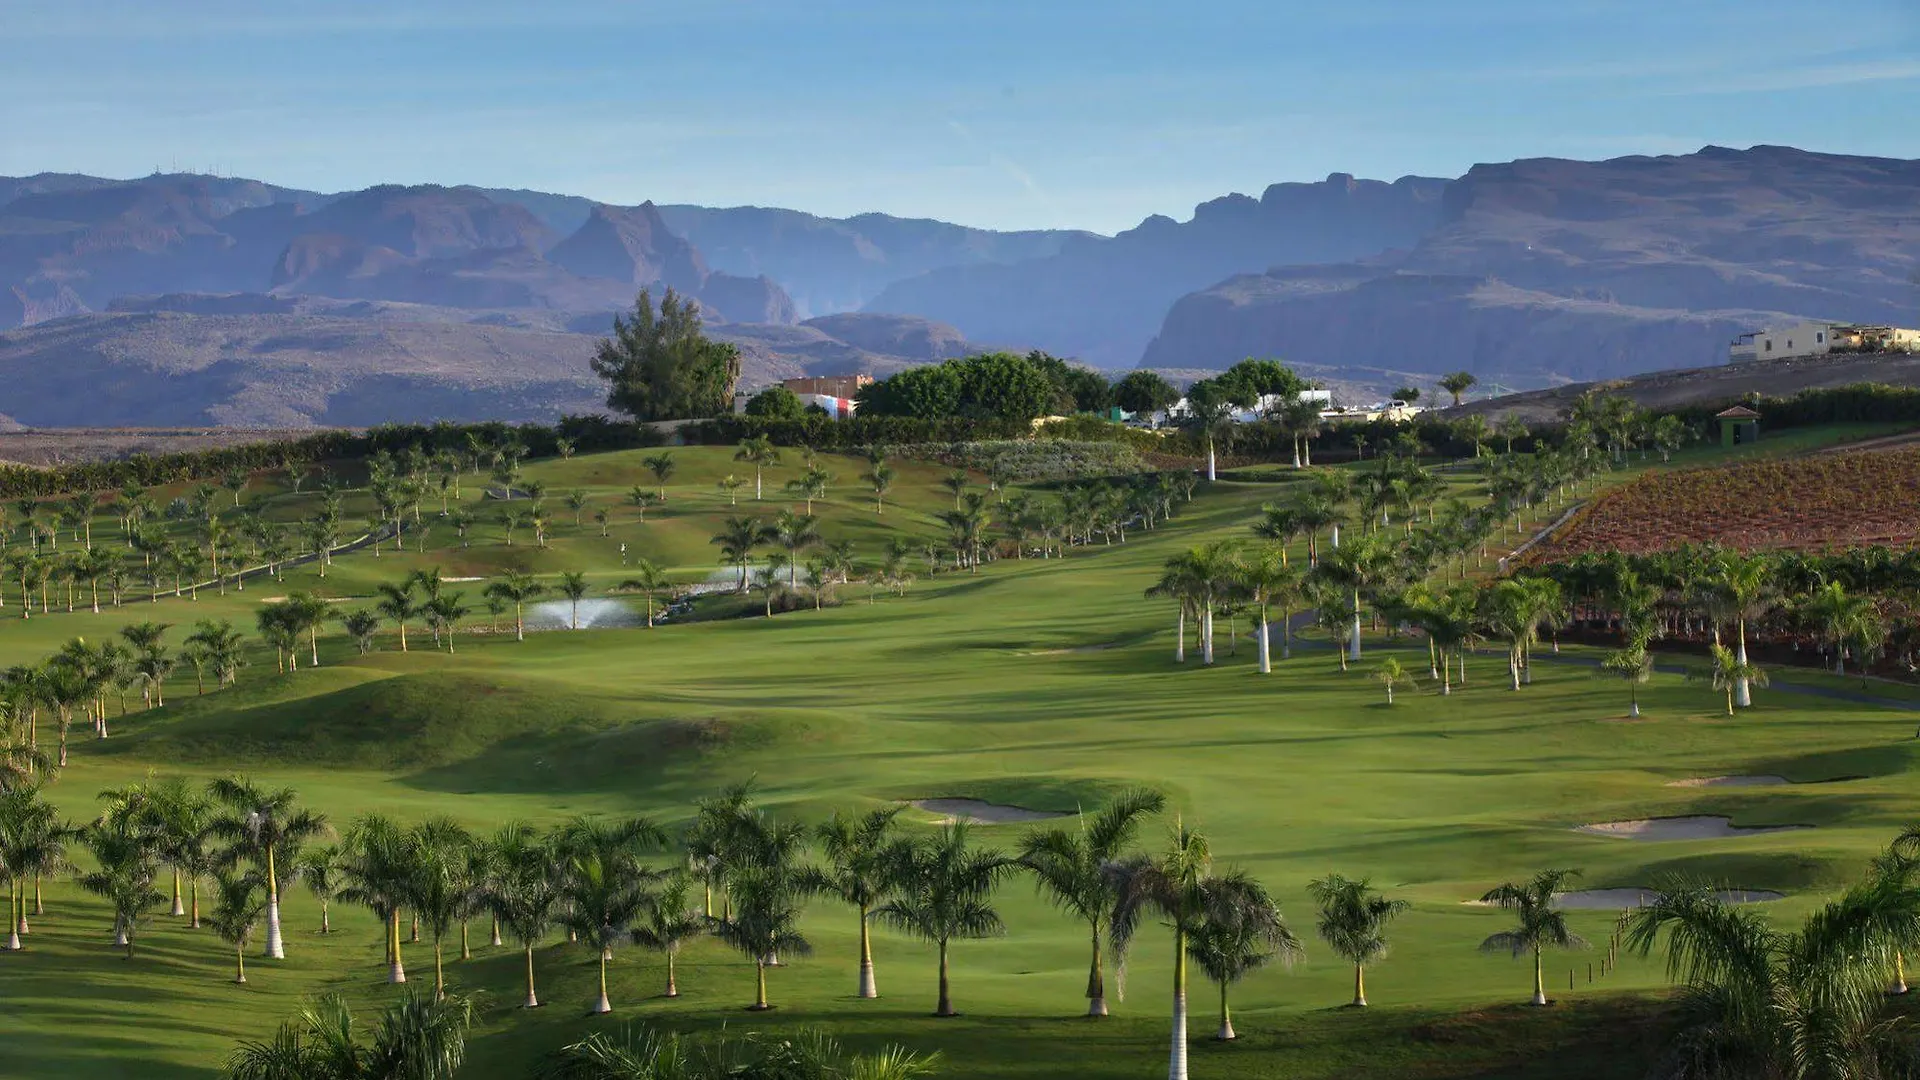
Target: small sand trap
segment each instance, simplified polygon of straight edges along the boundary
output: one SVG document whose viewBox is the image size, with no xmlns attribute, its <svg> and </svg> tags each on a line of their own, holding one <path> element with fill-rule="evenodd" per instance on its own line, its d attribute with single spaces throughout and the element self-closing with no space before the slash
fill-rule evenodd
<svg viewBox="0 0 1920 1080">
<path fill-rule="evenodd" d="M 461 576 L 457 577 L 441 577 L 439 580 L 444 583 L 460 583 L 482 581 L 486 578 L 478 576 Z"/>
<path fill-rule="evenodd" d="M 1711 777 L 1698 777 L 1669 782 L 1664 786 L 1685 788 L 1774 786 L 1791 784 L 1787 778 L 1775 775 L 1728 775 Z"/>
<path fill-rule="evenodd" d="M 1643 888 L 1612 888 L 1574 891 L 1555 894 L 1555 906 L 1567 910 L 1627 910 L 1645 906 L 1659 895 L 1657 891 Z M 1786 899 L 1785 894 L 1766 890 L 1720 890 L 1715 895 L 1722 903 L 1741 904 L 1771 902 Z M 1465 905 L 1489 907 L 1494 905 L 1482 900 L 1469 900 Z"/>
<path fill-rule="evenodd" d="M 1748 827 L 1735 827 L 1727 816 L 1685 816 L 1608 822 L 1579 826 L 1576 831 L 1596 835 L 1644 841 L 1693 840 L 1726 838 L 1807 829 L 1813 826 L 1799 825 Z"/>
<path fill-rule="evenodd" d="M 911 805 L 919 809 L 944 816 L 945 823 L 998 824 L 1040 821 L 1072 816 L 1066 813 L 1041 811 L 962 798 L 935 798 L 911 801 Z"/>
</svg>

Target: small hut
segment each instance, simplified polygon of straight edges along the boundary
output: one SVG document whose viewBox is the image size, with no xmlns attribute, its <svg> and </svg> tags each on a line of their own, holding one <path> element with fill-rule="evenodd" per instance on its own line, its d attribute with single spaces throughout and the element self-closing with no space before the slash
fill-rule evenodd
<svg viewBox="0 0 1920 1080">
<path fill-rule="evenodd" d="M 1720 424 L 1722 446 L 1726 448 L 1749 444 L 1758 439 L 1758 422 L 1761 414 L 1751 408 L 1736 405 L 1717 414 L 1715 418 Z"/>
</svg>

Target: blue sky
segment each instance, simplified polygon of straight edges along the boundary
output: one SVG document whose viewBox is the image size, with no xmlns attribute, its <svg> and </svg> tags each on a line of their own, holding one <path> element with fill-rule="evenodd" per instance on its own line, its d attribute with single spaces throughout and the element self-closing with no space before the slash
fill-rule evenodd
<svg viewBox="0 0 1920 1080">
<path fill-rule="evenodd" d="M 1364 176 L 1457 175 L 1475 163 L 1533 156 L 1599 157 L 1775 142 L 1828 151 L 1920 158 L 1920 0 L 1315 0 L 1160 0 L 838 0 L 520 1 L 474 0 L 0 0 L 0 175 L 55 170 L 123 176 L 194 167 L 327 191 L 384 182 L 480 183 L 584 194 L 604 201 L 779 205 L 836 215 L 874 210 L 1002 228 L 1077 227 L 1113 232 L 1155 212 L 1183 218 L 1204 198 L 1342 171 Z"/>
</svg>

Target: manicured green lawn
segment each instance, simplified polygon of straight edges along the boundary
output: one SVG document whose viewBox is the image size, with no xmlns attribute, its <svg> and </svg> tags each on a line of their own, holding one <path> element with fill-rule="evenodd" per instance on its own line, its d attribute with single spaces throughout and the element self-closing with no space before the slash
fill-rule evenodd
<svg viewBox="0 0 1920 1080">
<path fill-rule="evenodd" d="M 1794 919 L 1840 885 L 1913 814 L 1913 718 L 1908 713 L 1775 692 L 1730 721 L 1712 691 L 1663 674 L 1642 692 L 1643 722 L 1621 723 L 1626 693 L 1579 666 L 1540 663 L 1532 687 L 1506 690 L 1498 656 L 1471 658 L 1468 685 L 1443 698 L 1426 683 L 1389 708 L 1366 670 L 1389 647 L 1423 674 L 1425 648 L 1370 639 L 1368 661 L 1346 675 L 1326 648 L 1303 648 L 1263 679 L 1245 639 L 1212 670 L 1172 663 L 1173 608 L 1141 597 L 1167 555 L 1206 538 L 1239 536 L 1273 484 L 1219 484 L 1164 528 L 1053 560 L 998 561 L 976 575 L 946 573 L 872 604 L 859 586 L 835 609 L 646 629 L 463 635 L 455 655 L 424 648 L 357 657 L 341 638 L 322 638 L 322 668 L 282 676 L 259 654 L 236 689 L 194 698 L 190 679 L 175 679 L 166 710 L 115 717 L 113 739 L 83 741 L 53 793 L 73 818 L 90 815 L 98 790 L 157 772 L 210 776 L 235 769 L 291 787 L 340 825 L 359 813 L 450 814 L 477 828 L 518 816 L 547 824 L 577 813 L 643 813 L 684 824 L 692 800 L 750 776 L 776 812 L 809 820 L 905 798 L 963 796 L 1069 812 L 1136 783 L 1165 791 L 1174 813 L 1210 834 L 1220 861 L 1243 865 L 1271 886 L 1310 948 L 1304 965 L 1260 973 L 1234 992 L 1238 1045 L 1210 1045 L 1214 990 L 1194 987 L 1195 1077 L 1629 1077 L 1644 1070 L 1661 965 L 1633 959 L 1589 985 L 1600 952 L 1548 958 L 1565 1007 L 1525 1011 L 1528 965 L 1475 951 L 1504 916 L 1466 903 L 1499 882 L 1551 866 L 1582 867 L 1590 887 L 1655 885 L 1675 875 L 1792 894 L 1769 912 Z M 586 1031 L 635 1020 L 688 1028 L 826 1025 L 862 1046 L 896 1040 L 947 1054 L 949 1077 L 1152 1077 L 1164 1069 L 1170 939 L 1145 933 L 1109 1022 L 1083 1021 L 1084 934 L 1015 879 L 1000 896 L 1008 937 L 955 945 L 956 1020 L 934 1020 L 934 951 L 885 931 L 875 940 L 882 1000 L 854 1000 L 854 916 L 836 903 L 816 902 L 805 923 L 816 952 L 770 974 L 775 1013 L 750 1015 L 752 966 L 705 943 L 682 961 L 679 1001 L 658 999 L 664 969 L 655 957 L 627 949 L 613 963 L 614 1018 L 590 1020 L 594 957 L 557 939 L 539 952 L 544 1010 L 519 1011 L 520 955 L 509 947 L 449 966 L 457 990 L 481 994 L 469 1076 L 521 1078 L 540 1055 Z M 336 935 L 316 936 L 317 906 L 297 889 L 287 903 L 288 961 L 249 963 L 250 985 L 234 987 L 224 946 L 161 916 L 128 961 L 112 948 L 102 907 L 61 883 L 21 954 L 0 954 L 0 1076 L 211 1077 L 236 1039 L 262 1038 L 309 993 L 336 988 L 366 1011 L 387 1000 L 377 925 L 364 911 L 335 908 Z M 342 557 L 326 581 L 335 595 L 356 596 L 414 566 L 440 565 L 449 577 L 579 567 L 618 581 L 617 543 L 675 566 L 684 581 L 715 571 L 708 535 L 729 509 L 706 474 L 737 469 L 718 452 L 687 452 L 667 505 L 605 540 L 564 523 L 551 550 L 481 536 L 470 549 Z M 1327 872 L 1366 877 L 1415 906 L 1395 927 L 1393 955 L 1368 976 L 1372 1011 L 1344 1010 L 1352 974 L 1314 941 L 1305 883 Z M 147 617 L 179 623 L 214 614 L 241 620 L 282 585 L 255 580 L 241 593 L 0 623 L 0 663 L 29 662 L 67 638 Z M 852 536 L 870 559 L 886 528 L 936 536 L 940 468 L 906 467 L 884 520 L 852 485 L 861 463 L 831 459 L 843 479 L 823 512 L 827 537 Z M 1818 828 L 1713 841 L 1639 842 L 1576 833 L 1582 823 L 1692 812 Z M 638 455 L 608 455 L 530 468 L 555 494 L 577 483 L 610 500 L 635 482 Z M 1751 772 L 1847 782 L 1744 789 L 1671 788 L 1677 778 Z M 1612 916 L 1581 911 L 1575 928 L 1604 943 Z M 1011 848 L 1025 827 L 991 826 L 975 835 Z M 431 947 L 407 948 L 415 979 L 430 978 Z M 318 584 L 304 567 L 284 587 Z"/>
</svg>

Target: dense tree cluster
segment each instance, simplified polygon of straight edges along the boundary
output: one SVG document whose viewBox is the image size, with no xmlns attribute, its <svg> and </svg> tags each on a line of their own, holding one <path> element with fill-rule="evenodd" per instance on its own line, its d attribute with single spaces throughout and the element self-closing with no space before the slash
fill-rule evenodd
<svg viewBox="0 0 1920 1080">
<path fill-rule="evenodd" d="M 608 383 L 608 407 L 640 421 L 684 419 L 712 416 L 729 410 L 742 367 L 737 346 L 705 337 L 698 304 L 669 288 L 656 309 L 648 291 L 642 290 L 629 317 L 615 317 L 612 336 L 600 342 L 591 363 L 593 372 Z"/>
</svg>

